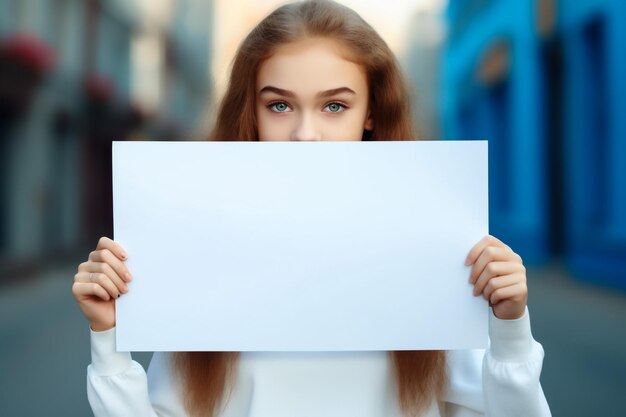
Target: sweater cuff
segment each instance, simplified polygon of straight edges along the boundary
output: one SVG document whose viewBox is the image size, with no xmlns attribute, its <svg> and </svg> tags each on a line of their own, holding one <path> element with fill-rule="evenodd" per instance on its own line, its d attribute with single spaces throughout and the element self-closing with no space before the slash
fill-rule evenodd
<svg viewBox="0 0 626 417">
<path fill-rule="evenodd" d="M 528 307 L 526 307 L 523 316 L 517 319 L 507 320 L 500 319 L 495 316 L 492 309 L 489 319 L 490 351 L 493 358 L 502 362 L 522 362 L 527 361 L 530 356 L 533 349 L 534 340 L 531 331 Z"/>
<path fill-rule="evenodd" d="M 116 352 L 116 328 L 114 327 L 105 331 L 94 331 L 90 326 L 91 353 L 92 365 L 94 372 L 101 376 L 109 376 L 121 373 L 132 366 L 132 360 L 130 352 Z"/>
</svg>

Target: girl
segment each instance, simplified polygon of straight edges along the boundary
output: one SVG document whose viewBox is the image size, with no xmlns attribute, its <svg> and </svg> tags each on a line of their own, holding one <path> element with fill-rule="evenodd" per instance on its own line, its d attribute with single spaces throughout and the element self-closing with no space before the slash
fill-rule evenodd
<svg viewBox="0 0 626 417">
<path fill-rule="evenodd" d="M 532 338 L 527 307 L 526 273 L 521 258 L 506 245 L 492 236 L 486 236 L 470 249 L 465 263 L 472 266 L 469 280 L 475 296 L 482 295 L 492 307 L 489 324 L 490 346 L 486 351 L 434 351 L 289 353 L 155 352 L 147 372 L 125 352 L 115 351 L 115 299 L 127 292 L 132 278 L 124 263 L 128 256 L 118 243 L 102 237 L 86 262 L 79 264 L 72 291 L 90 325 L 92 361 L 87 370 L 88 397 L 95 416 L 273 416 L 365 417 L 392 416 L 497 416 L 551 416 L 539 380 L 543 357 L 543 347 Z M 282 6 L 259 23 L 243 42 L 236 55 L 227 92 L 221 104 L 211 140 L 414 140 L 407 94 L 396 61 L 382 38 L 352 10 L 330 1 L 309 1 Z"/>
</svg>

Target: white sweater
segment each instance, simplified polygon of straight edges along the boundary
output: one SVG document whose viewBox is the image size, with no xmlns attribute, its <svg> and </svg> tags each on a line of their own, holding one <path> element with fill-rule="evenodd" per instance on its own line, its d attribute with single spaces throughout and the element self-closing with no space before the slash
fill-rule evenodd
<svg viewBox="0 0 626 417">
<path fill-rule="evenodd" d="M 243 352 L 240 356 L 235 385 L 218 416 L 225 417 L 402 417 L 397 401 L 396 386 L 386 352 L 303 352 L 293 353 Z M 547 417 L 551 414 L 539 381 L 544 353 L 542 346 L 532 338 L 527 309 L 525 315 L 518 320 L 500 320 L 491 313 L 489 321 L 490 347 L 486 350 L 466 350 L 448 351 L 448 384 L 445 396 L 433 401 L 425 417 L 462 417 L 479 416 L 502 417 Z M 87 367 L 87 394 L 95 417 L 131 416 L 187 417 L 182 404 L 179 380 L 173 377 L 169 368 L 170 352 L 155 352 L 146 373 L 141 365 L 132 359 L 129 352 L 115 352 L 115 328 L 101 332 L 90 330 L 92 363 Z"/>
</svg>

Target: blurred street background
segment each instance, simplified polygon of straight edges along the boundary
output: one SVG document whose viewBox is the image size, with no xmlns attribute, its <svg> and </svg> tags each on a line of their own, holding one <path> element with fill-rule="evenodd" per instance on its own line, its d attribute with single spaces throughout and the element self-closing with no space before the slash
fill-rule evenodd
<svg viewBox="0 0 626 417">
<path fill-rule="evenodd" d="M 626 392 L 626 105 L 626 2 L 622 0 L 405 0 L 394 1 L 340 0 L 358 12 L 386 39 L 400 61 L 413 88 L 414 114 L 422 138 L 437 140 L 489 140 L 490 232 L 520 252 L 528 268 L 529 302 L 534 336 L 547 351 L 541 380 L 554 416 L 626 416 L 621 400 Z M 88 326 L 70 292 L 74 274 L 101 236 L 112 237 L 111 144 L 114 140 L 202 140 L 207 136 L 235 48 L 255 23 L 283 2 L 269 0 L 0 0 L 0 416 L 91 416 L 86 394 L 86 368 L 90 361 Z M 151 353 L 132 353 L 146 367 Z"/>
</svg>

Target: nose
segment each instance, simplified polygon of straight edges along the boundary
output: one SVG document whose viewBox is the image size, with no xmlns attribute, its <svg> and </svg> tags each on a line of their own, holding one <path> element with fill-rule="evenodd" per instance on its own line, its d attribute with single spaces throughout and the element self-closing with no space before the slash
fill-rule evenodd
<svg viewBox="0 0 626 417">
<path fill-rule="evenodd" d="M 321 134 L 315 124 L 311 115 L 307 114 L 302 114 L 292 132 L 290 140 L 293 141 L 321 141 Z"/>
</svg>

